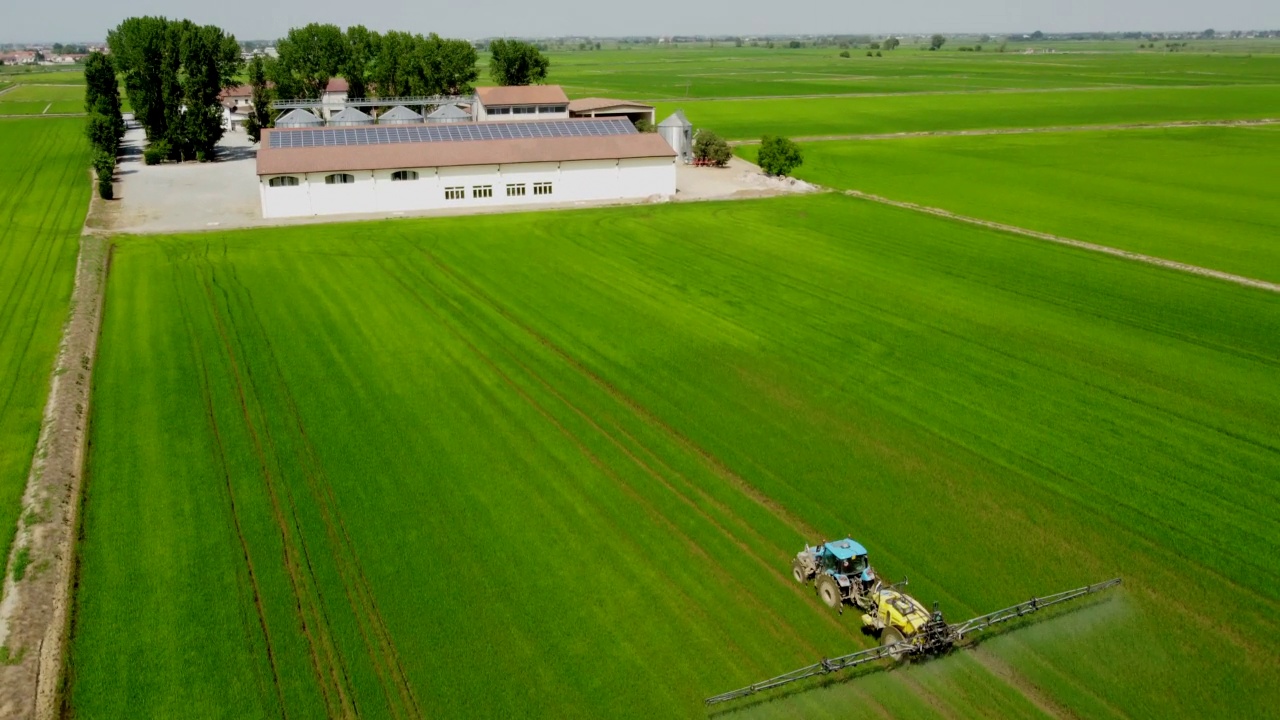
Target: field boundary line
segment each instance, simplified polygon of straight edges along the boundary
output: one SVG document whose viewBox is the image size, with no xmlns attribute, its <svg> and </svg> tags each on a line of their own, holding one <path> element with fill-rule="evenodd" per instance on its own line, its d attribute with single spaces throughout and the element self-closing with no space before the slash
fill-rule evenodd
<svg viewBox="0 0 1280 720">
<path fill-rule="evenodd" d="M 1280 284 L 1260 280 L 1203 267 L 1120 249 L 1002 223 L 963 215 L 942 209 L 904 201 L 899 201 L 856 190 L 847 190 L 843 193 L 852 197 L 948 219 L 1041 240 L 1088 250 L 1178 271 L 1225 281 L 1248 287 L 1280 293 Z"/>
<path fill-rule="evenodd" d="M 58 716 L 70 617 L 75 563 L 75 543 L 79 530 L 80 498 L 87 445 L 92 375 L 105 299 L 105 283 L 110 264 L 112 247 L 106 238 L 82 236 L 69 312 L 50 383 L 43 424 L 23 498 L 22 510 L 8 562 L 0 611 L 0 641 L 7 652 L 0 667 L 0 714 L 7 718 L 34 718 L 52 720 Z M 24 576 L 21 581 L 13 578 L 20 567 Z"/>
<path fill-rule="evenodd" d="M 795 142 L 857 141 L 891 140 L 930 137 L 966 137 L 975 136 L 1068 133 L 1211 127 L 1248 127 L 1267 126 L 1280 124 L 1280 118 L 1262 118 L 1260 119 L 1171 121 L 1154 123 L 1127 123 L 1009 128 L 988 128 L 957 130 L 933 130 L 890 133 L 840 134 L 792 137 Z M 761 139 L 728 141 L 730 146 L 748 146 L 761 144 Z"/>
</svg>

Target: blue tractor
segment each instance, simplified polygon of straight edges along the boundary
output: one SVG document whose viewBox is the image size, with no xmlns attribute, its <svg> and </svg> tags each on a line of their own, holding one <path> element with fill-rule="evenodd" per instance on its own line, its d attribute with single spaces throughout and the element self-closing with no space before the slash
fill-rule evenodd
<svg viewBox="0 0 1280 720">
<path fill-rule="evenodd" d="M 869 563 L 868 554 L 863 546 L 850 538 L 805 547 L 798 553 L 792 564 L 793 577 L 801 584 L 812 582 L 818 595 L 830 608 L 843 610 L 844 603 L 851 604 L 865 611 L 875 603 L 874 589 L 879 583 L 876 573 Z"/>
</svg>

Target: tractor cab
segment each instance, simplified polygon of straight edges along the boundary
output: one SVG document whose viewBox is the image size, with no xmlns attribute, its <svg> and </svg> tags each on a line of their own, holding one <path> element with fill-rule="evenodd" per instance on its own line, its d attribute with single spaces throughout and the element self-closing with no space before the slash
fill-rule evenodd
<svg viewBox="0 0 1280 720">
<path fill-rule="evenodd" d="M 822 571 L 829 575 L 846 577 L 851 580 L 856 579 L 866 582 L 870 581 L 873 577 L 867 553 L 864 547 L 849 538 L 844 540 L 825 543 L 820 548 L 819 559 Z"/>
<path fill-rule="evenodd" d="M 813 582 L 817 593 L 826 604 L 833 608 L 839 608 L 846 602 L 865 609 L 869 606 L 871 591 L 877 584 L 876 574 L 870 565 L 867 551 L 862 545 L 850 538 L 807 546 L 796 556 L 792 566 L 793 575 L 797 582 L 804 583 Z"/>
</svg>

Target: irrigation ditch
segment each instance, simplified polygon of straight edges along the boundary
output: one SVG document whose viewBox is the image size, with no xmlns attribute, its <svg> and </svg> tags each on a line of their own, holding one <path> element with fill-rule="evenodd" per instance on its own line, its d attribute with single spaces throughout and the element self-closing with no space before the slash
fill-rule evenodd
<svg viewBox="0 0 1280 720">
<path fill-rule="evenodd" d="M 104 306 L 105 286 L 111 258 L 110 240 L 84 231 L 81 237 L 70 307 L 51 376 L 41 429 L 22 501 L 22 508 L 6 567 L 0 611 L 0 717 L 16 720 L 52 720 L 60 716 L 66 651 L 68 643 L 76 564 L 75 545 L 80 528 L 81 493 L 87 448 L 92 375 Z M 96 196 L 91 202 L 90 215 L 103 208 Z"/>
</svg>

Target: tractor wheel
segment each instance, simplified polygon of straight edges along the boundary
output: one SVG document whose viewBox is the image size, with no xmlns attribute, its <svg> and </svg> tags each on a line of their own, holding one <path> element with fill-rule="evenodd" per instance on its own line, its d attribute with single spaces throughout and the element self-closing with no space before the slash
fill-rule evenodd
<svg viewBox="0 0 1280 720">
<path fill-rule="evenodd" d="M 792 573 L 795 580 L 799 583 L 804 584 L 808 579 L 808 574 L 806 568 L 800 561 L 797 560 L 792 562 Z"/>
<path fill-rule="evenodd" d="M 840 590 L 835 580 L 828 575 L 823 574 L 819 576 L 816 586 L 816 590 L 819 596 L 826 605 L 833 609 L 840 609 L 843 601 Z"/>
<path fill-rule="evenodd" d="M 896 627 L 888 626 L 884 628 L 881 637 L 881 646 L 888 646 L 897 643 L 903 642 L 904 638 L 901 632 Z M 889 656 L 892 662 L 899 663 L 903 661 L 907 655 L 906 649 L 891 652 Z"/>
</svg>

